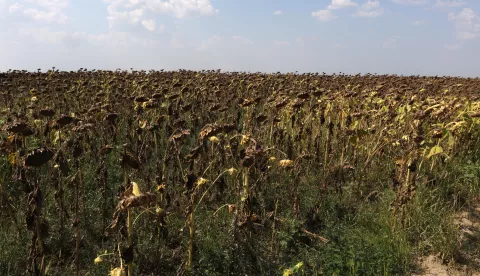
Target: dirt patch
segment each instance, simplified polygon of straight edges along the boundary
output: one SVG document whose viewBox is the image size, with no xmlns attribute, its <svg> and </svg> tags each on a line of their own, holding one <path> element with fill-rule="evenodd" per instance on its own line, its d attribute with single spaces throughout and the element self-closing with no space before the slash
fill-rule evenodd
<svg viewBox="0 0 480 276">
<path fill-rule="evenodd" d="M 454 219 L 454 224 L 458 226 L 459 231 L 458 232 L 457 240 L 459 244 L 459 256 L 458 260 L 450 262 L 447 265 L 441 258 L 432 255 L 420 258 L 417 262 L 422 272 L 412 275 L 419 276 L 462 276 L 467 275 L 476 276 L 480 276 L 480 204 L 478 204 L 467 210 L 469 211 L 459 212 Z"/>
</svg>

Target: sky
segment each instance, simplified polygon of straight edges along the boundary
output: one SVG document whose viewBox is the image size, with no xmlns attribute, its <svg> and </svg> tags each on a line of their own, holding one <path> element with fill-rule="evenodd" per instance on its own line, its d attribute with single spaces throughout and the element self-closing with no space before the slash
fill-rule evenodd
<svg viewBox="0 0 480 276">
<path fill-rule="evenodd" d="M 43 70 L 55 67 L 61 70 L 94 69 L 163 69 L 167 70 L 188 69 L 193 70 L 220 69 L 224 71 L 281 72 L 371 73 L 409 75 L 444 75 L 474 77 L 480 77 L 480 0 L 474 0 L 18 0 L 0 0 L 0 72 L 10 69 Z"/>
</svg>

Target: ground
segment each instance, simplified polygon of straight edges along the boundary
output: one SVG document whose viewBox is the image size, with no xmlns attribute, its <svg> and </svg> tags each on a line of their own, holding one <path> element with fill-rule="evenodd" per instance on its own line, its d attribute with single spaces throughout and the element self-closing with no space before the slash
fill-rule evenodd
<svg viewBox="0 0 480 276">
<path fill-rule="evenodd" d="M 413 275 L 420 276 L 462 276 L 466 275 L 473 276 L 480 276 L 480 258 L 479 254 L 480 249 L 478 245 L 480 238 L 480 204 L 477 203 L 466 211 L 458 212 L 455 217 L 454 223 L 458 226 L 458 239 L 461 259 L 457 260 L 452 260 L 449 262 L 442 260 L 441 256 L 429 255 L 418 260 L 418 264 L 421 271 L 417 274 Z"/>
</svg>

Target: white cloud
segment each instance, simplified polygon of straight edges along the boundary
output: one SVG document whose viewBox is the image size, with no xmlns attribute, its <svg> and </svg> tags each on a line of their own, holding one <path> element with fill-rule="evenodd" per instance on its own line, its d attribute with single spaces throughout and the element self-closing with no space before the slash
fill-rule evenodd
<svg viewBox="0 0 480 276">
<path fill-rule="evenodd" d="M 131 7 L 135 7 L 135 6 L 144 2 L 146 1 L 142 0 L 128 0 L 128 2 L 125 6 L 129 8 Z"/>
<path fill-rule="evenodd" d="M 475 19 L 478 19 L 478 17 L 476 13 L 470 8 L 464 8 L 462 11 L 457 14 L 453 13 L 455 12 L 449 13 L 449 20 L 454 21 L 459 24 L 466 24 L 470 25 L 473 24 Z"/>
<path fill-rule="evenodd" d="M 40 10 L 33 8 L 23 9 L 23 14 L 27 17 L 31 18 L 35 20 L 44 21 L 51 23 L 53 22 L 60 23 L 66 23 L 67 19 L 67 18 L 64 14 L 58 13 L 54 11 L 46 11 Z"/>
<path fill-rule="evenodd" d="M 392 46 L 398 42 L 399 38 L 398 36 L 393 36 L 391 37 L 390 37 L 386 40 L 384 41 L 383 46 L 384 48 L 388 48 Z"/>
<path fill-rule="evenodd" d="M 380 2 L 377 0 L 368 0 L 368 1 L 361 5 L 361 6 L 357 11 L 355 15 L 361 17 L 371 17 L 369 18 L 377 17 L 383 14 L 384 9 L 380 7 Z"/>
<path fill-rule="evenodd" d="M 295 41 L 300 47 L 304 47 L 305 45 L 305 38 L 302 36 L 298 36 L 300 37 L 296 37 Z"/>
<path fill-rule="evenodd" d="M 461 32 L 457 32 L 457 39 L 462 40 L 470 40 L 478 37 L 479 36 L 478 32 L 462 31 Z"/>
<path fill-rule="evenodd" d="M 172 48 L 177 49 L 184 49 L 186 47 L 184 42 L 179 39 L 175 37 L 173 37 L 170 41 L 169 43 Z"/>
<path fill-rule="evenodd" d="M 97 34 L 90 34 L 83 32 L 76 32 L 54 31 L 47 28 L 20 28 L 18 32 L 19 38 L 24 38 L 28 41 L 33 41 L 37 43 L 54 44 L 56 45 L 61 44 L 73 49 L 85 43 L 98 47 L 110 48 L 139 46 L 144 47 L 153 47 L 158 46 L 158 42 L 151 39 L 141 38 L 126 32 L 109 31 L 109 32 Z"/>
<path fill-rule="evenodd" d="M 461 49 L 461 45 L 459 44 L 446 44 L 445 43 L 444 48 L 451 51 L 455 51 Z"/>
<path fill-rule="evenodd" d="M 273 14 L 274 15 L 281 15 L 284 13 L 280 10 L 276 10 Z"/>
<path fill-rule="evenodd" d="M 456 30 L 457 34 L 457 39 L 462 40 L 468 40 L 476 38 L 480 35 L 480 18 L 475 11 L 470 8 L 464 8 L 461 12 L 457 13 L 451 12 L 448 16 L 449 20 L 455 23 Z"/>
<path fill-rule="evenodd" d="M 317 12 L 312 12 L 312 16 L 317 18 L 320 21 L 329 21 L 333 20 L 337 18 L 337 16 L 332 13 L 332 10 L 336 10 L 346 8 L 353 7 L 357 6 L 357 3 L 356 3 L 351 0 L 331 0 L 331 4 L 327 6 L 327 8 L 326 9 L 315 11 Z"/>
<path fill-rule="evenodd" d="M 210 1 L 211 0 L 170 0 L 166 1 L 160 0 L 146 0 L 146 6 L 151 10 L 155 12 L 166 13 L 172 13 L 175 17 L 180 18 L 184 18 L 191 14 L 197 13 L 201 15 L 212 15 L 219 12 L 214 8 Z"/>
<path fill-rule="evenodd" d="M 53 32 L 46 28 L 20 28 L 18 31 L 19 36 L 22 37 L 27 37 L 33 39 L 38 42 L 47 43 L 55 43 L 60 42 L 62 37 L 67 33 L 63 32 Z"/>
<path fill-rule="evenodd" d="M 349 45 L 344 43 L 343 44 L 341 43 L 336 43 L 338 44 L 334 44 L 333 47 L 339 49 L 348 49 L 349 47 Z"/>
<path fill-rule="evenodd" d="M 110 27 L 113 28 L 118 23 L 127 22 L 128 24 L 135 25 L 140 24 L 150 30 L 156 29 L 154 20 L 147 18 L 158 13 L 164 13 L 171 14 L 177 18 L 184 18 L 194 14 L 205 15 L 212 15 L 219 12 L 213 6 L 209 0 L 103 0 L 108 3 L 107 11 L 108 15 L 107 17 Z M 44 0 L 34 0 L 37 1 L 46 1 Z"/>
<path fill-rule="evenodd" d="M 131 24 L 135 24 L 141 21 L 144 15 L 144 9 L 140 8 L 134 10 L 128 11 L 118 12 L 120 11 L 115 10 L 115 8 L 111 6 L 110 5 L 107 9 L 108 13 L 108 17 L 107 18 L 111 29 L 114 26 L 116 22 L 120 21 L 126 21 Z"/>
<path fill-rule="evenodd" d="M 329 21 L 333 20 L 337 18 L 331 11 L 332 10 L 320 10 L 316 12 L 312 12 L 312 16 L 316 18 L 321 21 Z"/>
<path fill-rule="evenodd" d="M 290 42 L 288 41 L 280 41 L 274 40 L 273 43 L 274 45 L 279 46 L 289 46 L 290 44 Z"/>
<path fill-rule="evenodd" d="M 247 38 L 240 36 L 232 36 L 232 39 L 237 42 L 241 44 L 248 45 L 252 45 L 253 43 L 253 41 Z"/>
<path fill-rule="evenodd" d="M 7 1 L 5 0 L 0 0 L 0 20 L 3 19 L 4 15 L 3 16 L 4 11 L 8 10 L 7 9 Z"/>
<path fill-rule="evenodd" d="M 350 0 L 332 0 L 331 4 L 326 8 L 329 10 L 333 10 L 345 8 L 357 6 L 358 5 L 354 2 Z"/>
<path fill-rule="evenodd" d="M 467 2 L 462 0 L 436 0 L 436 2 L 434 6 L 434 8 L 452 8 L 459 7 L 463 6 L 467 4 Z"/>
<path fill-rule="evenodd" d="M 51 9 L 63 9 L 67 7 L 68 5 L 68 0 L 25 0 L 25 2 L 35 4 L 39 6 Z"/>
<path fill-rule="evenodd" d="M 150 31 L 155 31 L 156 23 L 154 19 L 150 19 L 148 20 L 142 20 L 142 22 L 141 22 L 144 27 Z"/>
<path fill-rule="evenodd" d="M 427 4 L 428 2 L 428 0 L 392 0 L 393 3 L 405 5 L 420 5 Z"/>
<path fill-rule="evenodd" d="M 10 5 L 9 10 L 8 8 L 9 13 L 15 13 L 20 10 L 23 10 L 23 6 L 18 3 L 13 3 L 15 4 Z"/>
<path fill-rule="evenodd" d="M 9 6 L 8 13 L 22 15 L 28 18 L 39 21 L 45 21 L 49 23 L 67 23 L 68 18 L 63 11 L 68 5 L 68 0 L 24 0 L 22 1 L 18 1 Z"/>
<path fill-rule="evenodd" d="M 213 48 L 219 44 L 223 39 L 222 37 L 218 36 L 214 35 L 216 36 L 212 36 L 205 40 L 201 42 L 199 47 L 197 47 L 197 51 L 205 51 Z"/>
<path fill-rule="evenodd" d="M 427 20 L 416 20 L 412 22 L 412 25 L 417 26 L 425 25 L 429 23 Z"/>
</svg>

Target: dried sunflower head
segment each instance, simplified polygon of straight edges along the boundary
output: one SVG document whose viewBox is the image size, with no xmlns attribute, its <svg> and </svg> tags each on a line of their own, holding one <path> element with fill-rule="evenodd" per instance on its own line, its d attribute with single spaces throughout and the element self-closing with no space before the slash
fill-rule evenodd
<svg viewBox="0 0 480 276">
<path fill-rule="evenodd" d="M 200 132 L 199 137 L 200 135 L 200 140 L 203 140 L 212 136 L 214 136 L 222 132 L 222 127 L 215 123 L 211 124 L 208 124 L 204 126 Z"/>
<path fill-rule="evenodd" d="M 28 124 L 27 124 L 23 122 L 18 122 L 7 125 L 6 130 L 9 132 L 16 134 L 23 134 L 23 132 L 28 130 L 29 128 Z"/>
<path fill-rule="evenodd" d="M 242 159 L 241 164 L 243 167 L 247 167 L 247 168 L 252 166 L 254 163 L 254 157 L 247 155 Z"/>
<path fill-rule="evenodd" d="M 54 110 L 50 108 L 45 108 L 41 110 L 40 110 L 39 114 L 44 117 L 51 117 L 55 115 L 55 110 Z"/>
<path fill-rule="evenodd" d="M 143 103 L 148 101 L 149 99 L 147 97 L 143 96 L 138 96 L 134 98 L 134 101 L 137 103 Z"/>
<path fill-rule="evenodd" d="M 45 164 L 51 159 L 52 159 L 54 155 L 53 151 L 50 150 L 44 147 L 42 147 L 34 150 L 25 157 L 24 164 L 27 167 L 39 167 Z"/>
<path fill-rule="evenodd" d="M 156 189 L 160 194 L 164 194 L 166 189 L 166 185 L 163 183 L 159 185 L 158 185 Z"/>
<path fill-rule="evenodd" d="M 55 125 L 59 127 L 62 127 L 71 123 L 74 121 L 74 118 L 68 115 L 62 115 L 60 118 L 55 121 Z"/>
<path fill-rule="evenodd" d="M 228 204 L 227 207 L 229 213 L 231 213 L 235 212 L 236 208 L 237 207 L 233 204 Z"/>
<path fill-rule="evenodd" d="M 157 207 L 155 211 L 156 215 L 161 218 L 165 218 L 167 215 L 167 213 L 163 208 Z"/>
<path fill-rule="evenodd" d="M 122 155 L 122 165 L 125 166 L 123 167 L 128 166 L 134 169 L 140 169 L 141 165 L 141 164 L 137 157 L 135 156 L 131 153 L 127 151 L 125 151 Z"/>
<path fill-rule="evenodd" d="M 118 118 L 118 114 L 116 113 L 110 113 L 105 116 L 104 120 L 110 123 L 111 124 L 115 124 L 115 123 Z"/>
</svg>

